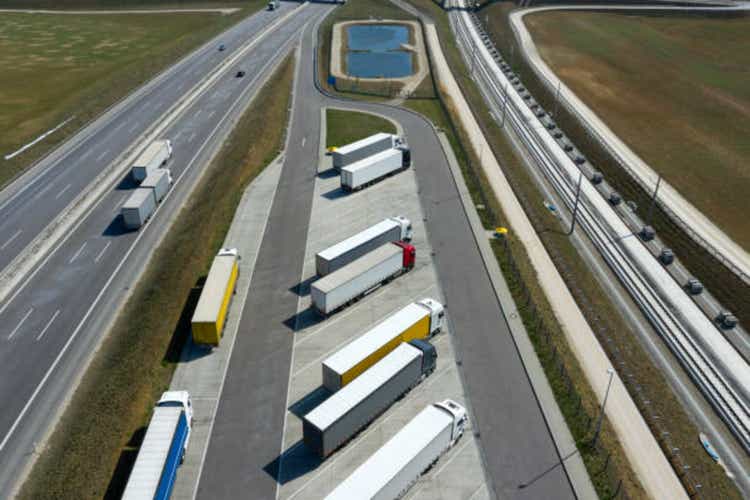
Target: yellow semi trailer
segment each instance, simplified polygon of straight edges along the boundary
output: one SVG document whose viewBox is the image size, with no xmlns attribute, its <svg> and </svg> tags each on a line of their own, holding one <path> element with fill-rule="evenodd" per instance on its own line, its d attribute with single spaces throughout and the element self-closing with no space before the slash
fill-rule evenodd
<svg viewBox="0 0 750 500">
<path fill-rule="evenodd" d="M 357 377 L 388 354 L 403 342 L 431 337 L 441 329 L 444 319 L 444 306 L 433 299 L 426 298 L 408 305 L 371 329 L 326 359 L 322 364 L 323 384 L 327 389 L 333 392 L 337 391 Z"/>
<path fill-rule="evenodd" d="M 238 272 L 238 264 L 239 256 L 236 248 L 221 249 L 214 259 L 191 321 L 193 341 L 197 344 L 217 346 L 221 338 L 229 306 L 235 289 Z"/>
</svg>

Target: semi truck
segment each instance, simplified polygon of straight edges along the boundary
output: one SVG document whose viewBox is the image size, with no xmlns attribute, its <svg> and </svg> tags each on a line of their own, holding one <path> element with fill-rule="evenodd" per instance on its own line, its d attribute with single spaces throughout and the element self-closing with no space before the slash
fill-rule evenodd
<svg viewBox="0 0 750 500">
<path fill-rule="evenodd" d="M 330 391 L 335 392 L 350 383 L 402 343 L 417 339 L 429 339 L 440 331 L 444 322 L 444 306 L 434 299 L 425 298 L 419 301 L 411 303 L 387 318 L 327 358 L 322 362 L 322 378 L 324 387 Z"/>
<path fill-rule="evenodd" d="M 133 179 L 137 182 L 143 181 L 151 171 L 156 169 L 166 164 L 172 154 L 172 148 L 171 141 L 166 139 L 161 139 L 153 142 L 140 154 L 132 166 L 131 172 Z"/>
<path fill-rule="evenodd" d="M 160 203 L 169 190 L 173 182 L 170 170 L 168 169 L 158 168 L 151 171 L 141 184 L 139 188 L 148 188 L 152 189 L 157 203 Z"/>
<path fill-rule="evenodd" d="M 413 235 L 411 221 L 404 216 L 394 216 L 386 219 L 316 254 L 316 271 L 319 276 L 324 276 L 339 269 L 373 249 L 378 247 L 388 242 L 403 241 L 410 241 Z"/>
<path fill-rule="evenodd" d="M 404 143 L 397 135 L 386 133 L 377 133 L 368 137 L 335 149 L 332 153 L 333 165 L 334 169 L 340 169 L 357 161 L 386 150 L 394 148 Z"/>
<path fill-rule="evenodd" d="M 408 168 L 406 161 L 410 155 L 404 153 L 409 150 L 401 148 L 393 148 L 378 153 L 348 165 L 340 169 L 340 180 L 341 188 L 346 191 L 357 191 L 389 176 Z"/>
<path fill-rule="evenodd" d="M 414 246 L 403 242 L 389 242 L 375 249 L 336 271 L 314 282 L 311 287 L 312 308 L 325 317 L 365 295 L 382 284 L 413 268 L 415 261 L 416 252 Z"/>
<path fill-rule="evenodd" d="M 124 224 L 127 229 L 137 229 L 144 225 L 154 212 L 156 208 L 157 201 L 153 189 L 139 187 L 133 191 L 130 197 L 126 200 L 121 209 Z"/>
<path fill-rule="evenodd" d="M 402 497 L 418 479 L 442 454 L 453 446 L 462 436 L 468 420 L 465 408 L 450 399 L 428 406 L 363 463 L 330 494 L 325 500 L 390 500 Z"/>
<path fill-rule="evenodd" d="M 426 341 L 414 340 L 409 343 L 402 343 L 353 382 L 327 399 L 320 405 L 303 417 L 303 442 L 322 458 L 326 458 L 382 413 L 396 400 L 433 372 L 436 365 L 437 353 L 433 345 Z"/>
<path fill-rule="evenodd" d="M 182 462 L 189 443 L 193 416 L 193 409 L 188 391 L 166 391 L 161 397 L 155 408 L 122 497 L 123 500 L 169 499 L 175 481 L 177 469 Z"/>
<path fill-rule="evenodd" d="M 236 283 L 239 271 L 238 265 L 239 255 L 236 248 L 223 248 L 218 253 L 212 263 L 191 321 L 192 336 L 194 343 L 209 346 L 218 346 L 222 334 L 230 303 L 236 287 Z"/>
</svg>

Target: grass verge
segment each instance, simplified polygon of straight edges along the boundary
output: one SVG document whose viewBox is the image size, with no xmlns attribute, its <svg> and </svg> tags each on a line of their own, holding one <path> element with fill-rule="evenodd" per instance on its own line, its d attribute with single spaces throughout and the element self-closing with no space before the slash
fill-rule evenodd
<svg viewBox="0 0 750 500">
<path fill-rule="evenodd" d="M 750 250 L 750 226 L 746 221 L 747 195 L 750 190 L 750 151 L 747 145 L 747 136 L 750 129 L 750 64 L 750 17 L 725 18 L 625 15 L 617 13 L 589 12 L 576 13 L 553 11 L 526 16 L 525 22 L 543 58 L 577 95 L 581 96 L 614 132 L 695 206 L 726 230 L 738 243 Z"/>
<path fill-rule="evenodd" d="M 743 324 L 750 324 L 750 288 L 718 258 L 694 241 L 682 226 L 673 220 L 657 202 L 651 215 L 651 223 L 662 240 L 691 272 L 694 277 L 700 280 L 723 307 L 734 313 Z M 637 206 L 636 212 L 645 221 L 650 203 L 650 195 L 619 164 L 597 140 L 590 136 L 580 121 L 563 106 L 558 106 L 555 118 L 557 123 L 595 167 L 603 173 L 609 184 L 621 194 L 624 200 L 633 200 Z M 487 4 L 477 12 L 480 20 L 484 21 L 490 37 L 537 101 L 546 109 L 554 109 L 555 95 L 536 75 L 522 56 L 508 19 L 508 14 L 516 5 L 512 2 L 505 0 Z M 675 14 L 669 18 L 680 19 Z M 634 10 L 633 15 L 639 14 Z"/>
<path fill-rule="evenodd" d="M 342 146 L 379 132 L 383 132 L 395 134 L 397 132 L 396 128 L 392 122 L 386 119 L 371 114 L 333 109 L 328 109 L 326 113 L 326 147 L 335 146 Z"/>
<path fill-rule="evenodd" d="M 5 131 L 0 137 L 0 155 L 8 154 L 71 117 L 71 121 L 39 143 L 10 160 L 0 160 L 0 188 L 35 161 L 59 145 L 117 101 L 131 92 L 206 40 L 231 26 L 264 5 L 264 0 L 251 0 L 241 5 L 241 10 L 230 15 L 212 13 L 94 15 L 0 13 L 0 65 L 3 69 L 0 85 L 3 105 L 0 109 L 0 128 Z"/>
<path fill-rule="evenodd" d="M 85 374 L 61 420 L 23 487 L 20 498 L 42 498 L 73 499 L 98 497 L 119 498 L 125 485 L 153 406 L 159 395 L 168 387 L 182 347 L 190 332 L 190 319 L 197 300 L 196 285 L 207 272 L 213 257 L 223 241 L 245 188 L 278 153 L 283 144 L 295 64 L 291 55 L 276 71 L 248 108 L 214 160 L 154 255 L 135 289 L 125 305 Z"/>
<path fill-rule="evenodd" d="M 543 203 L 543 197 L 505 134 L 490 117 L 483 99 L 467 70 L 455 45 L 445 14 L 429 0 L 409 0 L 435 19 L 443 50 L 457 80 L 496 156 L 531 221 L 587 319 L 599 336 L 600 341 L 612 360 L 622 359 L 628 372 L 620 374 L 679 475 L 683 478 L 686 473 L 681 467 L 689 464 L 691 468 L 686 482 L 703 484 L 702 496 L 721 498 L 739 498 L 738 492 L 719 467 L 706 456 L 697 439 L 697 429 L 676 398 L 661 372 L 646 353 L 620 310 L 613 306 L 603 288 L 559 226 L 558 219 L 551 217 Z M 516 302 L 525 316 L 530 309 L 544 327 L 526 324 L 567 422 L 575 437 L 600 494 L 617 491 L 619 479 L 624 480 L 619 490 L 629 497 L 638 498 L 642 491 L 610 427 L 605 423 L 600 443 L 605 451 L 594 457 L 582 439 L 591 419 L 598 411 L 598 403 L 575 358 L 567 348 L 563 335 L 541 289 L 536 284 L 536 276 L 521 244 L 514 239 L 511 232 L 508 247 L 501 252 L 495 248 L 509 284 L 514 291 Z M 459 157 L 464 176 L 485 227 L 489 229 L 507 223 L 483 176 L 475 154 L 464 151 Z M 600 468 L 601 456 L 611 469 L 609 481 L 604 481 Z M 550 362 L 550 348 L 539 343 L 541 330 L 545 345 L 550 338 L 556 354 Z M 492 5 L 509 12 L 514 6 L 509 1 Z M 508 272 L 508 259 L 518 271 Z M 661 430 L 669 430 L 668 439 L 661 435 Z M 674 455 L 673 448 L 679 448 L 679 455 Z M 570 376 L 561 376 L 561 370 Z"/>
</svg>

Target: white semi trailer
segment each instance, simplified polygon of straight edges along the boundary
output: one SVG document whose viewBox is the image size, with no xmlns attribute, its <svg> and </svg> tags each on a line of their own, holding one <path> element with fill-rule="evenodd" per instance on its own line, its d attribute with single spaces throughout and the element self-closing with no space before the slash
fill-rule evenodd
<svg viewBox="0 0 750 500">
<path fill-rule="evenodd" d="M 391 500 L 401 497 L 435 461 L 461 437 L 468 420 L 465 408 L 451 400 L 446 400 L 429 406 L 422 411 L 359 467 L 330 494 L 325 500 Z"/>
<path fill-rule="evenodd" d="M 340 171 L 340 183 L 343 190 L 348 191 L 355 191 L 361 189 L 389 176 L 408 168 L 407 160 L 408 154 L 408 149 L 398 148 L 393 148 L 378 153 L 341 168 Z"/>
<path fill-rule="evenodd" d="M 143 188 L 139 187 L 133 191 L 132 195 L 126 201 L 123 205 L 121 211 L 125 227 L 129 229 L 137 229 L 144 225 L 154 212 L 156 208 L 157 201 L 153 189 L 149 188 Z"/>
<path fill-rule="evenodd" d="M 148 175 L 152 171 L 166 164 L 173 152 L 171 142 L 172 141 L 165 139 L 153 141 L 138 157 L 132 166 L 131 172 L 133 179 L 137 182 L 143 181 Z"/>
<path fill-rule="evenodd" d="M 343 167 L 367 157 L 398 146 L 402 144 L 401 140 L 397 135 L 386 133 L 378 133 L 368 137 L 338 148 L 332 154 L 334 168 L 339 169 Z"/>
<path fill-rule="evenodd" d="M 170 170 L 163 168 L 158 168 L 151 171 L 143 181 L 140 186 L 142 188 L 148 188 L 152 189 L 157 203 L 160 203 L 169 190 L 173 182 Z"/>
<path fill-rule="evenodd" d="M 411 221 L 404 216 L 394 216 L 386 219 L 316 254 L 316 272 L 321 277 L 337 270 L 372 250 L 388 242 L 403 241 L 410 241 L 413 235 Z"/>
</svg>

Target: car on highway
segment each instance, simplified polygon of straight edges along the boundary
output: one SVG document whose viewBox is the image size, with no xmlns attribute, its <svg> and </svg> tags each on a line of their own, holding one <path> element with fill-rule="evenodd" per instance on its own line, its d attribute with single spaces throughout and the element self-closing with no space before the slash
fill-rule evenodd
<svg viewBox="0 0 750 500">
<path fill-rule="evenodd" d="M 225 44 L 220 44 L 218 48 L 219 51 L 224 51 L 226 47 L 225 48 Z"/>
<path fill-rule="evenodd" d="M 245 71 L 243 70 L 238 70 L 236 74 L 237 79 L 238 78 L 241 78 L 245 76 Z"/>
</svg>

